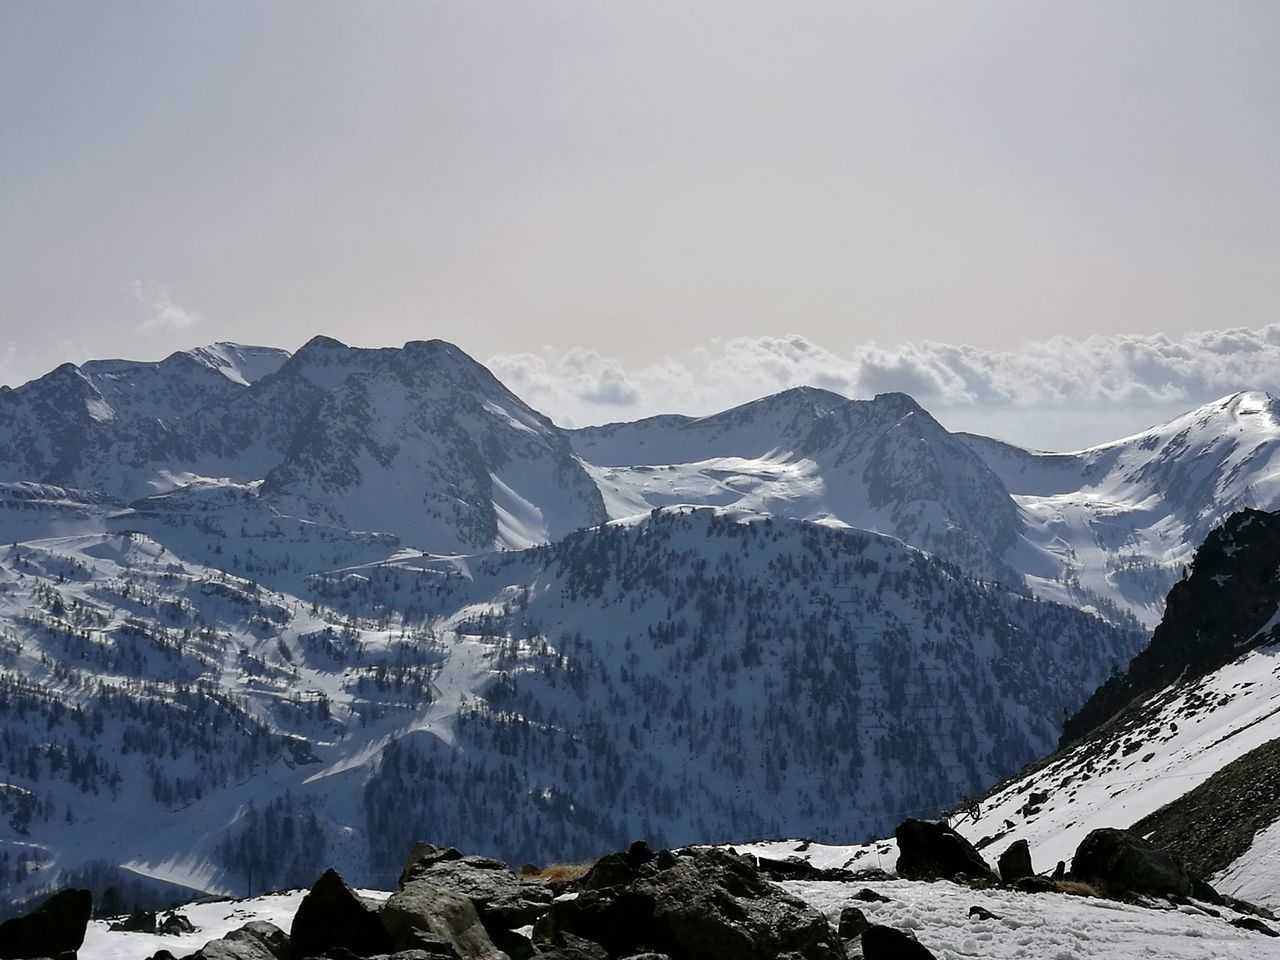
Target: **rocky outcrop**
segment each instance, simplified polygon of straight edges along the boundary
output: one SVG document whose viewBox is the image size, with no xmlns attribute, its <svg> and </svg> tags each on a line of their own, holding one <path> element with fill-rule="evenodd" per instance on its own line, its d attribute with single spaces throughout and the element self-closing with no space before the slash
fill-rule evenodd
<svg viewBox="0 0 1280 960">
<path fill-rule="evenodd" d="M 462 960 L 505 960 L 506 956 L 494 946 L 472 902 L 460 893 L 434 885 L 428 878 L 410 881 L 384 904 L 380 912 L 380 919 L 395 951 L 425 949 L 430 953 L 442 953 L 449 949 Z"/>
<path fill-rule="evenodd" d="M 524 879 L 512 872 L 505 863 L 491 858 L 473 856 L 459 857 L 426 855 L 406 865 L 399 884 L 404 888 L 418 880 L 462 895 L 471 901 L 487 930 L 510 930 L 532 923 L 550 907 L 553 897 L 550 887 L 543 881 Z M 450 851 L 437 851 L 445 855 Z"/>
<path fill-rule="evenodd" d="M 290 960 L 290 937 L 274 924 L 263 921 L 254 921 L 204 945 L 201 949 L 183 960 Z"/>
<path fill-rule="evenodd" d="M 702 849 L 674 856 L 658 854 L 617 883 L 584 890 L 574 899 L 558 901 L 533 927 L 536 944 L 552 947 L 566 934 L 601 945 L 613 959 L 645 952 L 660 952 L 675 960 L 736 960 L 745 956 L 761 960 L 784 956 L 798 960 L 837 960 L 845 955 L 839 938 L 824 916 L 763 878 L 748 859 L 720 849 Z"/>
<path fill-rule="evenodd" d="M 87 889 L 67 889 L 54 894 L 33 911 L 0 924 L 0 958 L 7 960 L 25 960 L 29 958 L 56 957 L 77 951 L 82 945 L 92 910 L 92 896 Z"/>
<path fill-rule="evenodd" d="M 290 960 L 305 960 L 323 955 L 332 949 L 342 949 L 362 958 L 392 952 L 392 941 L 377 912 L 362 901 L 334 870 L 329 869 L 319 879 L 304 898 L 293 919 L 290 935 Z"/>
<path fill-rule="evenodd" d="M 1006 883 L 1013 883 L 1020 879 L 1035 875 L 1028 841 L 1022 839 L 1014 842 L 1001 854 L 998 860 L 998 867 L 1001 879 Z"/>
<path fill-rule="evenodd" d="M 1212 531 L 1197 552 L 1189 576 L 1169 590 L 1164 616 L 1147 646 L 1135 656 L 1124 672 L 1104 683 L 1064 725 L 1061 746 L 1075 742 L 1116 716 L 1129 704 L 1144 700 L 1175 681 L 1194 679 L 1218 669 L 1252 648 L 1270 640 L 1275 631 L 1264 630 L 1280 602 L 1280 585 L 1275 575 L 1280 563 L 1280 514 L 1247 509 L 1234 514 Z"/>
<path fill-rule="evenodd" d="M 931 880 L 936 879 L 954 879 L 959 876 L 987 879 L 995 879 L 990 867 L 971 843 L 944 823 L 910 818 L 901 823 L 894 832 L 899 850 L 897 870 L 900 876 L 909 879 Z"/>
<path fill-rule="evenodd" d="M 1125 830 L 1102 828 L 1090 832 L 1079 845 L 1073 858 L 1072 873 L 1076 878 L 1102 884 L 1108 891 L 1165 896 L 1190 896 L 1194 891 L 1193 881 L 1183 864 L 1138 835 Z"/>
</svg>

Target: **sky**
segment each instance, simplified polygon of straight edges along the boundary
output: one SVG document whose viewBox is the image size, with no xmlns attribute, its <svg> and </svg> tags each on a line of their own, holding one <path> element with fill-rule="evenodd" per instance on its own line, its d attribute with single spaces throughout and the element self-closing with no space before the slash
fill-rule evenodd
<svg viewBox="0 0 1280 960">
<path fill-rule="evenodd" d="M 197 343 L 230 340 L 295 348 L 319 332 L 359 346 L 443 337 L 487 362 L 558 420 L 581 423 L 676 409 L 697 414 L 765 391 L 779 370 L 826 372 L 837 389 L 925 391 L 951 425 L 989 425 L 1020 442 L 1058 448 L 1099 440 L 1199 401 L 1230 371 L 1253 378 L 1229 389 L 1267 387 L 1280 266 L 1280 5 L 1269 0 L 1080 2 L 563 2 L 203 3 L 10 0 L 0 5 L 0 383 L 19 383 L 65 362 L 112 355 L 151 359 Z M 1170 377 L 1109 350 L 1209 349 L 1228 360 L 1189 359 Z M 1001 388 L 957 390 L 976 356 Z M 1138 378 L 1055 386 L 1053 376 Z M 690 373 L 680 389 L 662 371 Z"/>
</svg>

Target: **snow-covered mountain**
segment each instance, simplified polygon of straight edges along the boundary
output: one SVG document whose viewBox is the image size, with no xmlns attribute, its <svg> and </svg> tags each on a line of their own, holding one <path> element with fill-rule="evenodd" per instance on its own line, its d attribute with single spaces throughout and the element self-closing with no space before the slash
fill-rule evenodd
<svg viewBox="0 0 1280 960">
<path fill-rule="evenodd" d="M 1007 559 L 1043 596 L 1079 603 L 1080 588 L 1109 599 L 1150 625 L 1158 622 L 1166 594 L 1211 528 L 1229 514 L 1244 508 L 1271 510 L 1280 507 L 1280 401 L 1263 392 L 1247 392 L 1230 395 L 1142 433 L 1086 450 L 1059 454 L 1028 451 L 986 438 L 963 434 L 962 438 L 1001 479 L 1020 508 L 1023 542 Z"/>
<path fill-rule="evenodd" d="M 1020 521 L 1016 508 L 997 476 L 956 437 L 946 431 L 909 396 L 887 393 L 869 401 L 852 401 L 828 391 L 800 387 L 702 419 L 668 416 L 572 431 L 573 446 L 592 467 L 613 518 L 673 504 L 732 505 L 777 516 L 880 531 L 954 561 L 976 576 L 1009 581 L 1016 577 L 1002 559 L 1017 543 Z"/>
<path fill-rule="evenodd" d="M 505 389 L 488 371 L 451 345 L 438 341 L 408 343 L 401 349 L 364 350 L 318 336 L 294 354 L 226 344 L 175 354 L 157 363 L 94 360 L 79 367 L 68 364 L 19 388 L 0 391 L 0 481 L 39 483 L 86 490 L 126 503 L 149 495 L 166 495 L 166 513 L 178 514 L 190 498 L 203 513 L 209 486 L 226 486 L 263 500 L 263 510 L 352 529 L 386 532 L 416 546 L 443 551 L 528 546 L 605 519 L 600 495 L 557 428 Z"/>
<path fill-rule="evenodd" d="M 891 825 L 904 809 L 933 808 L 1009 773 L 1053 744 L 1061 717 L 1143 640 L 1088 615 L 972 580 L 901 542 L 868 533 L 722 511 L 675 509 L 578 533 L 531 550 L 452 558 L 410 553 L 377 538 L 278 520 L 199 540 L 194 529 L 135 514 L 107 518 L 106 533 L 36 540 L 0 549 L 0 769 L 5 770 L 0 876 L 11 899 L 56 878 L 129 887 L 122 877 L 230 893 L 308 879 L 324 860 L 360 883 L 388 883 L 408 843 L 421 835 L 447 839 L 515 861 L 595 855 L 642 835 L 672 843 L 738 835 L 816 832 L 829 837 L 865 836 Z M 284 556 L 349 561 L 308 578 L 282 573 Z M 252 563 L 297 586 L 293 593 L 222 570 Z M 137 520 L 151 532 L 125 532 Z"/>
</svg>

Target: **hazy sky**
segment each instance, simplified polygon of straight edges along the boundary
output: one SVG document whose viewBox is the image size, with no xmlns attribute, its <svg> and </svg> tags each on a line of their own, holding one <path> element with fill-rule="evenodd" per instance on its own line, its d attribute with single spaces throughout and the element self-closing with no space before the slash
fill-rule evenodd
<svg viewBox="0 0 1280 960">
<path fill-rule="evenodd" d="M 228 339 L 296 347 L 317 332 L 372 346 L 442 336 L 482 359 L 503 355 L 610 358 L 639 371 L 729 340 L 806 342 L 845 359 L 868 349 L 916 351 L 932 340 L 1004 352 L 1058 336 L 1167 334 L 1271 324 L 1280 274 L 1280 2 L 1255 2 L 763 3 L 741 2 L 171 3 L 0 2 L 0 382 L 21 382 L 67 359 L 120 355 L 148 358 L 200 342 Z"/>
</svg>

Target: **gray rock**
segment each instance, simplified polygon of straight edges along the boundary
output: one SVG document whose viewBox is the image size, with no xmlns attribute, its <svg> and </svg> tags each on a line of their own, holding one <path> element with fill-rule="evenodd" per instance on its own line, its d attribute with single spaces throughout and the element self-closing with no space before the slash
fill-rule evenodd
<svg viewBox="0 0 1280 960">
<path fill-rule="evenodd" d="M 465 960 L 506 960 L 506 956 L 495 947 L 470 899 L 454 891 L 435 886 L 426 877 L 410 881 L 385 902 L 380 912 L 381 921 L 390 938 L 393 950 L 407 950 L 416 948 L 421 935 L 446 942 Z"/>
<path fill-rule="evenodd" d="M 499 861 L 485 857 L 470 857 L 422 859 L 406 867 L 403 886 L 416 880 L 423 880 L 436 887 L 457 893 L 471 900 L 488 930 L 510 930 L 530 924 L 549 909 L 554 896 L 547 882 L 521 878 Z"/>
<path fill-rule="evenodd" d="M 254 921 L 228 933 L 224 937 L 210 941 L 185 960 L 290 960 L 290 938 L 279 927 L 264 921 Z"/>
<path fill-rule="evenodd" d="M 552 942 L 557 935 L 572 934 L 599 944 L 614 958 L 649 951 L 665 953 L 673 957 L 697 957 L 706 960 L 736 960 L 743 957 L 764 960 L 783 956 L 800 960 L 836 960 L 845 956 L 841 942 L 823 915 L 760 876 L 749 860 L 720 849 L 687 851 L 665 870 L 654 861 L 641 866 L 636 880 L 582 893 L 574 900 L 559 901 L 534 925 L 534 941 L 540 945 Z"/>
</svg>

